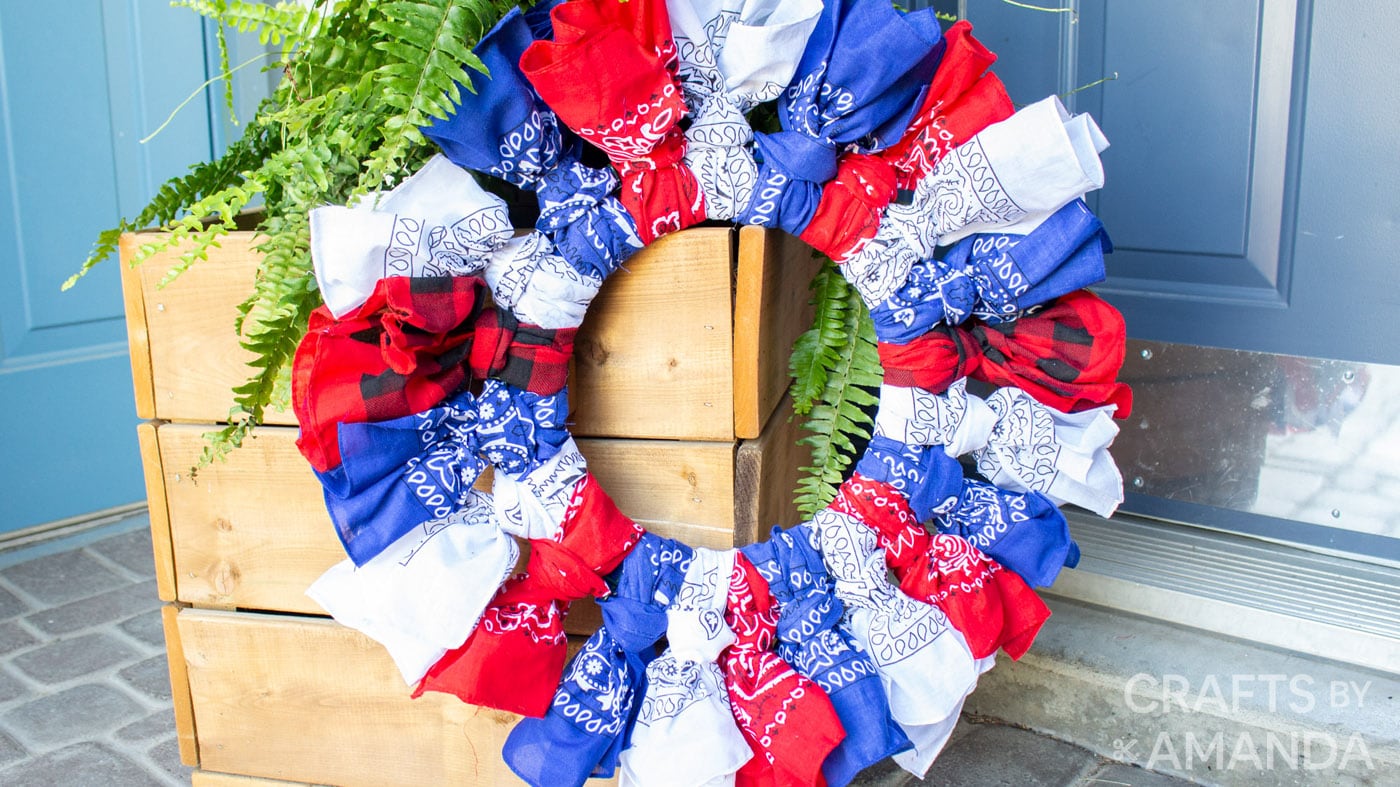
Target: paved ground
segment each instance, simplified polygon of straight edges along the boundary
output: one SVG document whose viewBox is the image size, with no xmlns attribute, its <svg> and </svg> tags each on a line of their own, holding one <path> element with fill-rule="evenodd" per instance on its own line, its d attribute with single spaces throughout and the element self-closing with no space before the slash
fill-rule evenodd
<svg viewBox="0 0 1400 787">
<path fill-rule="evenodd" d="M 179 763 L 148 527 L 143 517 L 80 535 L 0 554 L 0 785 L 82 786 L 189 785 L 191 771 Z M 966 719 L 924 783 L 970 787 L 1067 787 L 1071 785 L 1133 785 L 1137 787 L 1183 787 L 1187 782 L 1104 760 L 1084 749 L 1014 727 Z M 889 762 L 864 773 L 855 783 L 863 787 L 890 787 L 919 783 Z"/>
</svg>

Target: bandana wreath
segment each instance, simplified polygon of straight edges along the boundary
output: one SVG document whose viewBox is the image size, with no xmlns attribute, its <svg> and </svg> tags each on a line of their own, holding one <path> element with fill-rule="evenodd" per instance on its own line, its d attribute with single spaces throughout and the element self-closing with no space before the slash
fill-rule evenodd
<svg viewBox="0 0 1400 787">
<path fill-rule="evenodd" d="M 922 777 L 949 737 L 965 699 L 1000 651 L 1019 659 L 1051 612 L 1034 592 L 1079 558 L 1058 505 L 1071 502 L 1108 517 L 1122 500 L 1122 479 L 1107 451 L 1132 395 L 1117 379 L 1126 340 L 1121 314 L 1083 288 L 1103 279 L 1108 236 L 1080 197 L 1104 183 L 1098 155 L 1108 144 L 1090 117 L 1070 115 L 1053 96 L 1016 112 L 966 21 L 942 33 L 932 11 L 899 12 L 885 0 L 574 0 L 509 12 L 475 47 L 491 76 L 464 71 L 459 111 L 423 130 L 443 152 L 378 200 L 312 211 L 312 253 L 323 300 L 295 357 L 293 381 L 301 450 L 315 469 L 347 556 L 308 591 L 336 619 L 383 643 L 410 686 L 525 715 L 505 743 L 504 760 L 531 785 L 565 785 L 620 772 L 625 784 L 843 785 L 886 756 Z M 871 309 L 885 371 L 874 437 L 834 501 L 810 520 L 733 551 L 701 549 L 648 533 L 620 511 L 593 477 L 567 430 L 567 367 L 577 329 L 602 280 L 650 240 L 710 218 L 783 228 L 834 258 Z M 469 169 L 536 193 L 540 221 L 525 233 L 511 226 L 504 201 L 481 187 Z M 563 616 L 582 597 L 597 598 L 604 622 L 567 664 Z M 775 99 L 781 130 L 755 134 L 745 113 Z M 985 400 L 966 390 L 969 376 L 998 388 Z M 495 469 L 491 495 L 472 486 L 488 465 Z M 516 573 L 522 539 L 530 544 L 526 569 Z M 986 480 L 964 476 L 964 454 Z"/>
</svg>

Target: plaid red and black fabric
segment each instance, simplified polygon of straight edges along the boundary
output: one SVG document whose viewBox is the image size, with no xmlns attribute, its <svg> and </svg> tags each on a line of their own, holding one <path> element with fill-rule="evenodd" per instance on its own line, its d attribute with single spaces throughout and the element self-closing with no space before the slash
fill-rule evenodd
<svg viewBox="0 0 1400 787">
<path fill-rule="evenodd" d="M 468 360 L 472 374 L 479 378 L 494 377 L 520 389 L 543 395 L 551 395 L 563 389 L 567 383 L 568 367 L 578 328 L 550 329 L 518 321 L 509 310 L 493 308 L 482 312 L 476 322 L 476 333 Z"/>
<path fill-rule="evenodd" d="M 448 653 L 429 669 L 413 696 L 429 691 L 450 693 L 468 703 L 538 717 L 545 715 L 562 677 L 567 646 L 562 622 L 571 602 L 589 596 L 604 597 L 610 592 L 602 577 L 617 567 L 646 531 L 620 512 L 591 474 L 581 479 L 572 494 L 559 541 L 533 540 L 526 572 L 507 581 L 485 612 L 475 631 L 463 646 Z"/>
<path fill-rule="evenodd" d="M 1019 387 L 1043 404 L 1065 412 L 1078 412 L 1109 404 L 1116 405 L 1115 419 L 1130 416 L 1133 393 L 1127 384 L 1115 381 L 1125 355 L 1126 331 L 1122 316 L 1117 309 L 1085 289 L 1059 298 L 1017 320 L 993 325 L 974 320 L 959 326 L 942 325 L 908 344 L 877 343 L 887 385 L 922 388 L 940 394 L 955 380 L 969 376 L 995 385 Z"/>
<path fill-rule="evenodd" d="M 302 430 L 296 444 L 315 470 L 326 472 L 341 464 L 336 432 L 338 424 L 392 420 L 430 409 L 467 385 L 474 326 L 488 288 L 478 277 L 391 277 L 380 280 L 364 305 L 338 321 L 324 305 L 310 315 L 309 327 L 294 356 L 292 376 L 292 405 Z"/>
</svg>

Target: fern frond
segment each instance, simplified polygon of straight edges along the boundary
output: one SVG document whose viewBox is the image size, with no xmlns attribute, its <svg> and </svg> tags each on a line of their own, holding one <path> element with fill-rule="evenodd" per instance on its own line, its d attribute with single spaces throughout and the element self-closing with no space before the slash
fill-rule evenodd
<svg viewBox="0 0 1400 787">
<path fill-rule="evenodd" d="M 233 28 L 241 33 L 256 32 L 262 45 L 270 43 L 282 45 L 284 54 L 299 45 L 303 40 L 312 11 L 295 2 L 282 2 L 272 5 L 246 0 L 180 0 L 172 5 L 189 9 L 201 15 Z"/>
<path fill-rule="evenodd" d="M 830 503 L 847 472 L 872 432 L 874 407 L 878 404 L 878 389 L 883 377 L 878 355 L 873 323 L 858 293 L 845 280 L 828 259 L 813 284 L 817 317 L 802 359 L 793 359 L 794 371 L 801 367 L 809 379 L 794 382 L 794 399 L 799 384 L 815 390 L 815 380 L 821 380 L 821 388 L 809 398 L 803 429 L 811 433 L 797 441 L 811 448 L 812 465 L 806 466 L 795 490 L 795 504 L 806 517 Z"/>
</svg>

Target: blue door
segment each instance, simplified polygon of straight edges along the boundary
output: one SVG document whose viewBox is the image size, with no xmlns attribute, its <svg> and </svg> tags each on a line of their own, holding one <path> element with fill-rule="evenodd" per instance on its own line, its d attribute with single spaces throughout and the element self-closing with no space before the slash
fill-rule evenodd
<svg viewBox="0 0 1400 787">
<path fill-rule="evenodd" d="M 1395 155 L 1394 130 L 1400 123 L 1400 92 L 1394 89 L 1399 64 L 1400 18 L 1393 0 L 1327 3 L 1310 0 L 1175 0 L 1168 2 L 1041 0 L 1078 13 L 1033 12 L 998 0 L 964 0 L 978 38 L 1001 56 L 995 67 L 1019 105 L 1117 73 L 1117 80 L 1066 97 L 1067 106 L 1097 117 L 1112 145 L 1103 157 L 1108 185 L 1092 199 L 1115 243 L 1107 282 L 1097 290 L 1124 312 L 1132 342 L 1127 373 L 1139 382 L 1139 401 L 1114 450 L 1130 486 L 1123 511 L 1372 558 L 1399 560 L 1400 428 L 1393 403 L 1400 392 L 1400 299 L 1396 298 L 1395 250 L 1400 243 L 1400 156 Z"/>
<path fill-rule="evenodd" d="M 105 263 L 67 293 L 59 285 L 81 265 L 99 231 L 135 214 L 164 179 L 209 156 L 229 132 L 215 101 L 195 100 L 151 143 L 139 144 L 209 74 L 207 32 L 199 17 L 164 0 L 57 0 L 40 3 L 7 2 L 0 6 L 0 218 L 0 490 L 0 534 L 141 501 L 145 495 L 135 433 L 135 413 L 117 263 Z"/>
</svg>

